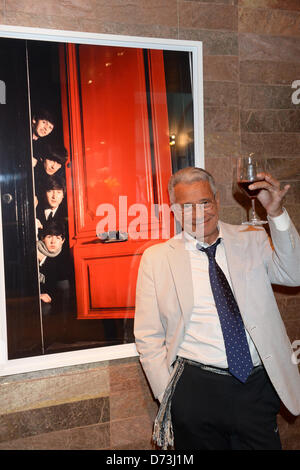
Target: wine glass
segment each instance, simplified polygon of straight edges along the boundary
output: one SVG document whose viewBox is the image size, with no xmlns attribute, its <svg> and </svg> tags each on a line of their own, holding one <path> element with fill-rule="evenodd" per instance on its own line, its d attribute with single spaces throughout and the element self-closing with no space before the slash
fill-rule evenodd
<svg viewBox="0 0 300 470">
<path fill-rule="evenodd" d="M 248 156 L 238 158 L 237 165 L 236 180 L 239 187 L 251 200 L 251 217 L 249 221 L 241 223 L 243 224 L 255 226 L 262 225 L 267 223 L 267 221 L 261 220 L 258 217 L 255 210 L 255 200 L 260 190 L 259 189 L 253 190 L 249 190 L 249 185 L 257 181 L 261 181 L 257 178 L 257 174 L 265 171 L 265 161 L 261 159 L 256 158 L 253 153 Z"/>
</svg>

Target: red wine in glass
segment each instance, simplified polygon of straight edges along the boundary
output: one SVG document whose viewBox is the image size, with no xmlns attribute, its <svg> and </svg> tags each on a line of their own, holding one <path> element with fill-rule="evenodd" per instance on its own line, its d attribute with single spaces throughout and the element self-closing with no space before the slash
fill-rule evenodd
<svg viewBox="0 0 300 470">
<path fill-rule="evenodd" d="M 255 208 L 255 201 L 261 189 L 255 189 L 253 190 L 249 189 L 249 186 L 254 183 L 260 181 L 257 176 L 258 173 L 265 171 L 265 161 L 257 159 L 253 154 L 248 155 L 250 156 L 244 157 L 240 157 L 237 162 L 236 181 L 239 187 L 251 200 L 251 219 L 243 224 L 252 225 L 252 226 L 265 224 L 268 221 L 263 221 L 259 219 L 256 213 Z"/>
<path fill-rule="evenodd" d="M 250 190 L 249 187 L 252 184 L 260 180 L 254 180 L 252 181 L 238 181 L 238 186 L 246 193 L 248 197 L 252 198 L 256 198 L 259 192 L 259 190 L 258 189 Z"/>
</svg>

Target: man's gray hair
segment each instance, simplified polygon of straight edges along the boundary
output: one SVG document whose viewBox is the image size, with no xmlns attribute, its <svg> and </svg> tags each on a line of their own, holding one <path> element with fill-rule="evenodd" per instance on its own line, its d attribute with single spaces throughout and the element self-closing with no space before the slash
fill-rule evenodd
<svg viewBox="0 0 300 470">
<path fill-rule="evenodd" d="M 168 186 L 168 190 L 171 204 L 175 203 L 175 196 L 174 189 L 176 185 L 180 183 L 189 184 L 199 181 L 208 181 L 215 197 L 217 191 L 215 181 L 212 175 L 207 171 L 203 169 L 196 167 L 187 167 L 177 171 L 177 172 L 172 175 L 169 181 Z"/>
</svg>

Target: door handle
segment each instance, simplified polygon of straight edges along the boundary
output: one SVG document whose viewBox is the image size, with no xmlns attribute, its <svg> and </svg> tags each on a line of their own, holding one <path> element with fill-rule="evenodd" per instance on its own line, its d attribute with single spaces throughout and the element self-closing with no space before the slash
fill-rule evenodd
<svg viewBox="0 0 300 470">
<path fill-rule="evenodd" d="M 128 233 L 124 232 L 116 231 L 108 231 L 110 232 L 105 232 L 97 234 L 97 236 L 103 244 L 104 243 L 110 243 L 123 242 L 128 240 Z"/>
<path fill-rule="evenodd" d="M 5 204 L 10 204 L 12 202 L 13 198 L 13 196 L 11 194 L 7 193 L 2 195 L 2 199 Z"/>
</svg>

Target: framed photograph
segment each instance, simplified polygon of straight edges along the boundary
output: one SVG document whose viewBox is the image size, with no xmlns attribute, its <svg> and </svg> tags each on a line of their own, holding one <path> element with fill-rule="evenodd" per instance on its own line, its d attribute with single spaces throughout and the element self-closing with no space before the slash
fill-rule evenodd
<svg viewBox="0 0 300 470">
<path fill-rule="evenodd" d="M 203 83 L 202 60 L 202 44 L 198 42 L 0 26 L 0 168 L 1 172 L 0 257 L 0 375 L 127 357 L 136 355 L 133 331 L 136 280 L 141 256 L 145 249 L 174 235 L 176 227 L 169 208 L 167 185 L 172 173 L 186 166 L 204 166 Z"/>
</svg>

